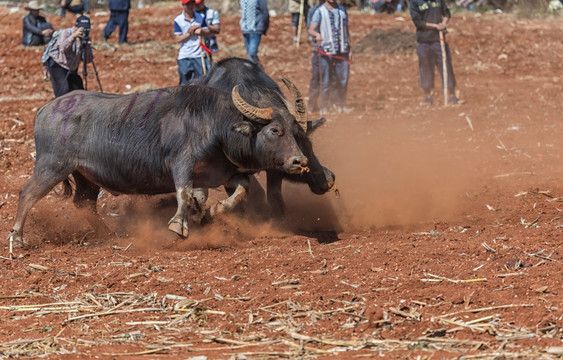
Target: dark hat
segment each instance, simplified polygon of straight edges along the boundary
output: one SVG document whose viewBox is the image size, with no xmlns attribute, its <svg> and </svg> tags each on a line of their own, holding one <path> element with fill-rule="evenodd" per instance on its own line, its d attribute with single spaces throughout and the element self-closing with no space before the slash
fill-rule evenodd
<svg viewBox="0 0 563 360">
<path fill-rule="evenodd" d="M 83 16 L 79 16 L 76 21 L 75 26 L 79 28 L 81 27 L 83 28 L 87 28 L 89 29 L 91 25 L 90 23 L 90 19 L 88 17 L 81 15 Z"/>
</svg>

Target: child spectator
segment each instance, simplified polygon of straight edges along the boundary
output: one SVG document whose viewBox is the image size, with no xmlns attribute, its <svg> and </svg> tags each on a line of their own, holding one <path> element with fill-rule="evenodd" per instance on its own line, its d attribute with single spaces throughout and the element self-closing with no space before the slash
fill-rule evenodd
<svg viewBox="0 0 563 360">
<path fill-rule="evenodd" d="M 179 85 L 184 85 L 193 79 L 204 74 L 204 67 L 209 68 L 210 64 L 203 54 L 200 45 L 199 36 L 209 37 L 209 30 L 205 21 L 202 15 L 195 11 L 195 0 L 182 0 L 183 12 L 174 19 L 174 34 L 177 42 L 181 44 L 179 50 L 177 64 L 178 62 Z"/>
<path fill-rule="evenodd" d="M 423 89 L 425 96 L 424 102 L 431 105 L 433 102 L 431 91 L 434 87 L 434 68 L 437 67 L 443 80 L 442 55 L 439 32 L 446 33 L 448 23 L 451 16 L 450 11 L 443 0 L 411 0 L 410 7 L 410 12 L 412 20 L 416 27 L 417 50 L 419 73 L 419 85 Z M 453 104 L 457 104 L 458 100 L 455 95 L 456 80 L 453 70 L 451 53 L 448 43 L 445 44 L 448 87 L 450 96 L 448 102 Z"/>
</svg>

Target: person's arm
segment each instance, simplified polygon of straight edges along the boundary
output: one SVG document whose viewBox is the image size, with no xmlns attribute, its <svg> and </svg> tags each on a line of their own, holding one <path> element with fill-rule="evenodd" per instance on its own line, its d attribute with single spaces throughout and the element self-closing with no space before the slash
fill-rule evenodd
<svg viewBox="0 0 563 360">
<path fill-rule="evenodd" d="M 200 27 L 198 30 L 194 31 L 194 34 L 198 36 L 202 36 L 207 38 L 208 37 L 211 35 L 210 29 L 207 27 Z"/>
<path fill-rule="evenodd" d="M 69 31 L 69 35 L 65 36 L 63 36 L 67 34 L 61 34 L 58 39 L 59 43 L 59 47 L 61 51 L 66 52 L 72 51 L 72 46 L 76 39 L 81 38 L 84 30 L 83 28 L 78 28 L 74 31 Z"/>
<path fill-rule="evenodd" d="M 219 16 L 217 11 L 214 11 L 214 14 L 211 20 L 213 23 L 213 25 L 209 24 L 207 24 L 208 28 L 209 28 L 210 34 L 219 34 L 220 32 L 220 25 Z"/>
<path fill-rule="evenodd" d="M 258 6 L 259 6 L 262 13 L 264 17 L 264 33 L 263 33 L 265 36 L 269 28 L 269 11 L 267 5 L 267 1 L 265 0 L 259 0 L 258 2 Z"/>
<path fill-rule="evenodd" d="M 450 18 L 448 17 L 443 17 L 441 22 L 437 24 L 431 23 L 426 23 L 426 29 L 434 29 L 439 31 L 443 31 L 447 29 L 447 25 L 449 21 Z"/>
<path fill-rule="evenodd" d="M 349 29 L 349 17 L 345 8 L 344 7 L 344 11 L 346 15 L 345 25 L 346 37 L 348 41 L 348 46 L 349 48 L 348 57 L 351 62 L 353 60 L 353 56 L 351 40 Z"/>
<path fill-rule="evenodd" d="M 448 9 L 446 5 L 442 2 L 442 21 L 436 24 L 427 22 L 423 20 L 422 15 L 419 10 L 418 5 L 413 1 L 410 5 L 410 10 L 411 18 L 417 30 L 423 30 L 434 29 L 440 31 L 446 30 L 447 24 L 449 21 L 450 14 Z"/>
<path fill-rule="evenodd" d="M 200 25 L 195 25 L 191 26 L 185 34 L 182 34 L 180 29 L 175 22 L 175 34 L 174 34 L 176 42 L 181 43 L 185 42 L 193 36 L 199 36 L 200 34 L 205 36 L 205 30 L 202 29 Z M 208 29 L 207 32 L 209 31 Z"/>
<path fill-rule="evenodd" d="M 208 38 L 211 34 L 211 32 L 209 28 L 205 18 L 203 18 L 201 23 L 199 32 L 195 34 L 198 36 L 202 36 L 206 38 Z"/>
<path fill-rule="evenodd" d="M 319 31 L 320 21 L 321 20 L 320 11 L 321 11 L 318 7 L 314 12 L 311 18 L 309 27 L 308 31 L 309 35 L 313 37 L 313 38 L 319 46 L 321 45 L 322 41 L 322 37 Z"/>
<path fill-rule="evenodd" d="M 316 24 L 311 24 L 308 33 L 314 38 L 317 43 L 317 44 L 321 44 L 322 40 L 322 37 L 319 31 L 318 30 L 318 25 Z"/>
<path fill-rule="evenodd" d="M 27 31 L 36 35 L 43 35 L 42 31 L 44 31 L 39 27 L 35 26 L 33 22 L 32 24 L 32 19 L 29 18 L 31 17 L 26 16 L 23 21 L 23 26 L 25 31 Z"/>
</svg>

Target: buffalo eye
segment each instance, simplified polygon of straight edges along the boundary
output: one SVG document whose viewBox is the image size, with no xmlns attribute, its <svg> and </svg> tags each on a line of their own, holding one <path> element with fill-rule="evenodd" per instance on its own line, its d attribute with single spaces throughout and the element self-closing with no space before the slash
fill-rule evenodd
<svg viewBox="0 0 563 360">
<path fill-rule="evenodd" d="M 281 136 L 282 134 L 282 130 L 277 127 L 273 127 L 270 129 L 270 133 L 275 136 Z"/>
</svg>

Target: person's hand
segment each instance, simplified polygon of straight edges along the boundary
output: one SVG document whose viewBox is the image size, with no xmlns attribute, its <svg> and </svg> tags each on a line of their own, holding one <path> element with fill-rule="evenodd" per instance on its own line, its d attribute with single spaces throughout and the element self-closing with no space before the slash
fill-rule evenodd
<svg viewBox="0 0 563 360">
<path fill-rule="evenodd" d="M 437 30 L 440 31 L 445 31 L 447 26 L 445 23 L 440 23 L 438 24 L 437 25 Z"/>
<path fill-rule="evenodd" d="M 71 36 L 74 38 L 72 39 L 80 38 L 82 37 L 84 30 L 84 28 L 80 27 L 76 29 Z"/>
<path fill-rule="evenodd" d="M 322 37 L 320 33 L 318 33 L 315 35 L 315 39 L 317 43 L 318 44 L 320 45 L 322 41 Z"/>
<path fill-rule="evenodd" d="M 51 36 L 53 32 L 53 30 L 51 29 L 46 29 L 42 31 L 42 35 L 45 36 Z"/>
<path fill-rule="evenodd" d="M 190 27 L 188 32 L 192 35 L 199 35 L 201 31 L 201 29 L 200 25 L 194 25 Z"/>
</svg>

